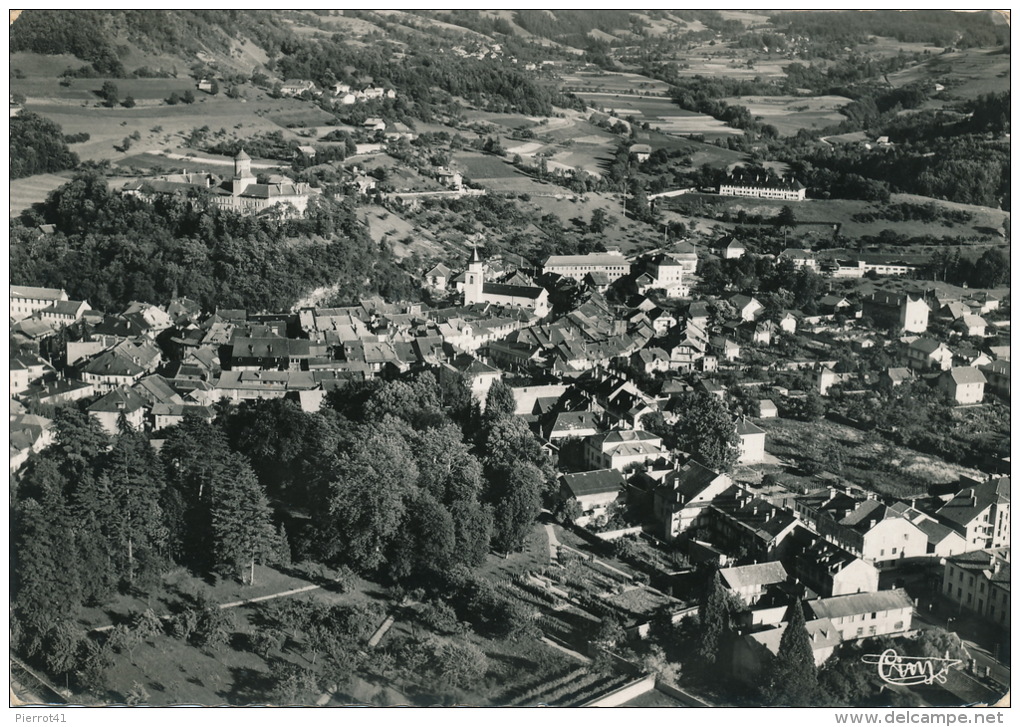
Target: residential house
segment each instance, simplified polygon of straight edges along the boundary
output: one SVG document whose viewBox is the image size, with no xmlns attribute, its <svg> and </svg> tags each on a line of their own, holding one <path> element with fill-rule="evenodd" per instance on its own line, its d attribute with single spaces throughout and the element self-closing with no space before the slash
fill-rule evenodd
<svg viewBox="0 0 1020 727">
<path fill-rule="evenodd" d="M 760 681 L 762 671 L 772 667 L 775 657 L 778 653 L 783 634 L 789 623 L 783 622 L 777 626 L 743 635 L 736 639 L 733 646 L 732 664 L 733 674 L 736 679 L 747 684 L 755 684 Z M 821 666 L 832 654 L 840 642 L 839 630 L 828 618 L 808 620 L 806 626 L 813 659 L 816 666 Z M 795 603 L 792 608 L 801 608 L 800 603 Z"/>
<path fill-rule="evenodd" d="M 42 416 L 27 414 L 21 406 L 12 406 L 9 418 L 9 465 L 11 474 L 18 471 L 27 460 L 31 453 L 36 453 L 40 452 L 53 443 L 53 421 Z"/>
<path fill-rule="evenodd" d="M 719 241 L 718 246 L 722 259 L 740 259 L 746 252 L 746 247 L 739 241 L 731 236 L 726 236 Z"/>
<path fill-rule="evenodd" d="M 295 79 L 287 79 L 280 87 L 280 95 L 285 96 L 297 96 L 305 92 L 316 92 L 315 84 L 311 80 Z"/>
<path fill-rule="evenodd" d="M 899 386 L 913 379 L 913 374 L 911 368 L 897 367 L 891 367 L 879 374 L 879 382 L 880 386 L 889 389 Z"/>
<path fill-rule="evenodd" d="M 87 408 L 87 413 L 97 421 L 107 434 L 113 436 L 117 434 L 119 430 L 120 417 L 123 416 L 131 427 L 137 430 L 142 430 L 144 426 L 144 419 L 148 404 L 142 396 L 126 386 L 121 386 L 115 388 Z"/>
<path fill-rule="evenodd" d="M 87 302 L 81 301 L 62 300 L 53 302 L 50 306 L 42 309 L 36 313 L 39 318 L 46 321 L 50 321 L 60 326 L 64 326 L 73 324 L 84 316 L 85 312 L 91 310 L 91 306 Z"/>
<path fill-rule="evenodd" d="M 585 458 L 587 466 L 592 469 L 612 469 L 622 471 L 634 465 L 651 461 L 668 454 L 662 447 L 662 442 L 660 438 L 648 432 L 639 430 L 614 430 L 609 432 L 589 437 L 585 441 Z"/>
<path fill-rule="evenodd" d="M 764 305 L 754 297 L 742 294 L 738 294 L 731 297 L 729 301 L 734 307 L 738 315 L 742 321 L 755 321 L 764 309 Z"/>
<path fill-rule="evenodd" d="M 197 404 L 155 403 L 152 407 L 151 412 L 153 419 L 153 431 L 159 431 L 183 422 L 187 416 L 194 416 L 211 422 L 217 411 L 211 406 Z"/>
<path fill-rule="evenodd" d="M 952 367 L 953 359 L 953 352 L 945 344 L 930 338 L 919 338 L 910 344 L 906 351 L 906 361 L 909 367 L 915 370 L 926 371 L 940 370 L 945 371 Z"/>
<path fill-rule="evenodd" d="M 977 367 L 984 375 L 986 379 L 986 387 L 988 391 L 1009 400 L 1011 388 L 1010 383 L 1010 362 L 1007 360 L 995 360 L 991 362 Z"/>
<path fill-rule="evenodd" d="M 805 268 L 817 272 L 819 264 L 813 252 L 809 250 L 797 248 L 787 248 L 779 254 L 779 261 L 789 261 L 793 264 L 795 268 Z"/>
<path fill-rule="evenodd" d="M 732 480 L 727 474 L 717 472 L 691 459 L 686 465 L 667 473 L 652 490 L 653 514 L 660 537 L 671 540 L 691 527 L 704 509 L 732 486 Z"/>
<path fill-rule="evenodd" d="M 709 341 L 709 348 L 721 358 L 727 361 L 734 361 L 738 359 L 740 355 L 740 345 L 724 336 L 713 336 Z"/>
<path fill-rule="evenodd" d="M 593 411 L 572 411 L 554 413 L 551 417 L 542 427 L 542 434 L 546 440 L 555 443 L 568 438 L 583 438 L 596 436 L 601 430 L 598 422 L 599 416 Z"/>
<path fill-rule="evenodd" d="M 108 350 L 86 363 L 81 370 L 81 378 L 85 383 L 92 384 L 97 392 L 104 393 L 112 391 L 120 387 L 130 386 L 147 373 L 147 369 L 141 363 L 137 356 L 130 356 L 119 353 L 113 350 Z"/>
<path fill-rule="evenodd" d="M 869 592 L 835 596 L 807 601 L 807 609 L 817 619 L 829 619 L 839 631 L 841 640 L 849 641 L 871 637 L 903 633 L 910 630 L 912 621 L 913 602 L 902 589 Z"/>
<path fill-rule="evenodd" d="M 784 559 L 791 545 L 790 537 L 797 526 L 797 519 L 792 512 L 736 487 L 732 487 L 717 498 L 698 515 L 692 528 L 694 537 L 710 542 L 730 554 L 737 554 L 758 562 Z"/>
<path fill-rule="evenodd" d="M 610 505 L 617 502 L 626 485 L 623 475 L 618 471 L 613 469 L 605 469 L 592 471 L 564 474 L 560 476 L 559 496 L 564 501 L 575 498 L 581 508 L 582 514 L 574 523 L 581 526 L 605 516 Z"/>
<path fill-rule="evenodd" d="M 966 541 L 963 536 L 948 526 L 905 503 L 894 503 L 889 508 L 893 511 L 911 522 L 927 536 L 927 554 L 940 559 L 964 552 L 968 549 Z"/>
<path fill-rule="evenodd" d="M 452 277 L 452 271 L 448 267 L 441 263 L 439 263 L 425 273 L 425 284 L 429 287 L 438 290 L 445 290 Z"/>
<path fill-rule="evenodd" d="M 690 292 L 690 286 L 684 283 L 685 268 L 689 268 L 675 256 L 668 253 L 658 253 L 643 260 L 645 273 L 651 277 L 650 287 L 665 290 L 667 297 L 673 298 L 678 297 L 686 297 Z"/>
<path fill-rule="evenodd" d="M 792 574 L 809 586 L 817 593 L 823 596 L 835 596 L 847 594 L 879 591 L 879 573 L 875 566 L 867 562 L 845 549 L 820 537 L 804 528 L 797 530 L 798 540 L 804 540 L 808 543 L 793 559 Z"/>
<path fill-rule="evenodd" d="M 759 418 L 765 419 L 778 417 L 778 409 L 771 399 L 761 399 L 759 402 Z"/>
<path fill-rule="evenodd" d="M 930 308 L 921 293 L 890 291 L 876 291 L 862 299 L 862 311 L 864 316 L 870 317 L 876 326 L 890 328 L 911 333 L 924 333 L 927 329 Z"/>
<path fill-rule="evenodd" d="M 761 563 L 720 569 L 719 573 L 722 585 L 741 598 L 747 605 L 752 606 L 764 595 L 769 586 L 785 583 L 790 578 L 784 566 L 778 562 Z"/>
<path fill-rule="evenodd" d="M 954 556 L 946 560 L 941 591 L 944 596 L 963 609 L 1006 629 L 1010 629 L 1011 596 L 1011 585 L 1010 552 L 1008 547 L 983 549 Z"/>
<path fill-rule="evenodd" d="M 965 336 L 979 337 L 983 338 L 986 334 L 987 323 L 980 315 L 967 314 L 962 316 L 953 323 L 953 328 L 961 333 Z"/>
<path fill-rule="evenodd" d="M 673 259 L 680 264 L 685 275 L 692 275 L 697 272 L 698 260 L 697 250 L 693 244 L 685 241 L 678 244 L 673 247 L 670 254 Z"/>
<path fill-rule="evenodd" d="M 1009 547 L 1010 543 L 1010 477 L 991 477 L 984 481 L 977 481 L 970 478 L 961 478 L 961 484 L 966 485 L 950 501 L 935 513 L 937 518 L 964 537 L 968 549 L 973 550 L 987 548 Z"/>
<path fill-rule="evenodd" d="M 34 354 L 25 354 L 9 358 L 10 375 L 10 395 L 16 395 L 25 391 L 33 384 L 49 374 L 55 373 L 55 369 L 45 360 Z"/>
<path fill-rule="evenodd" d="M 947 394 L 956 405 L 978 404 L 982 402 L 987 381 L 981 370 L 970 367 L 954 367 L 943 372 L 936 380 L 936 387 Z"/>
<path fill-rule="evenodd" d="M 641 163 L 648 160 L 652 152 L 650 145 L 646 144 L 634 144 L 629 149 L 629 153 L 634 154 L 638 162 Z"/>
<path fill-rule="evenodd" d="M 739 451 L 738 464 L 745 465 L 762 463 L 765 458 L 765 447 L 766 431 L 745 418 L 741 418 L 736 423 L 736 431 L 738 438 L 738 445 Z"/>
</svg>

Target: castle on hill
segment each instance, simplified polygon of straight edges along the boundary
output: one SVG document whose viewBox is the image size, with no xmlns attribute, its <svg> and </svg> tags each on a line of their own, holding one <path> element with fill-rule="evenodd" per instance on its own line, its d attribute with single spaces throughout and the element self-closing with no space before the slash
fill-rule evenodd
<svg viewBox="0 0 1020 727">
<path fill-rule="evenodd" d="M 305 183 L 296 182 L 282 175 L 271 175 L 265 183 L 259 183 L 251 168 L 251 158 L 242 149 L 234 158 L 234 175 L 227 179 L 209 173 L 173 174 L 129 182 L 121 189 L 122 193 L 150 200 L 157 196 L 186 193 L 192 190 L 205 189 L 217 207 L 246 215 L 258 214 L 268 209 L 279 206 L 283 208 L 285 216 L 292 217 L 303 215 L 310 197 L 318 192 Z"/>
</svg>

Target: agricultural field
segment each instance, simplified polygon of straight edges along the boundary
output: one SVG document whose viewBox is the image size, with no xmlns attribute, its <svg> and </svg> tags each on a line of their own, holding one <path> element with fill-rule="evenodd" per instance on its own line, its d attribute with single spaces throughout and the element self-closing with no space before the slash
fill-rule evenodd
<svg viewBox="0 0 1020 727">
<path fill-rule="evenodd" d="M 593 107 L 604 110 L 616 117 L 626 119 L 633 117 L 635 122 L 639 124 L 647 123 L 652 127 L 669 134 L 684 135 L 699 134 L 712 138 L 723 136 L 739 136 L 744 134 L 742 130 L 729 127 L 724 123 L 710 116 L 681 108 L 667 98 L 635 97 L 620 94 L 583 92 L 577 94 Z"/>
<path fill-rule="evenodd" d="M 10 181 L 10 193 L 9 200 L 10 216 L 15 217 L 33 205 L 45 201 L 49 193 L 71 180 L 72 173 L 64 172 L 60 174 L 41 174 Z"/>
<path fill-rule="evenodd" d="M 853 102 L 849 98 L 838 96 L 820 96 L 808 97 L 786 96 L 747 96 L 721 99 L 728 104 L 746 106 L 753 115 L 762 117 L 763 121 L 776 127 L 781 136 L 792 136 L 802 129 L 813 129 L 822 128 L 840 123 L 845 117 L 840 113 L 839 108 Z"/>
<path fill-rule="evenodd" d="M 940 108 L 944 105 L 962 100 L 971 100 L 981 95 L 991 93 L 1003 93 L 1010 90 L 1010 55 L 994 50 L 976 48 L 937 55 L 921 65 L 906 69 L 889 76 L 890 82 L 897 87 L 924 80 L 942 84 L 945 88 L 938 98 L 930 99 L 923 108 Z"/>
<path fill-rule="evenodd" d="M 946 209 L 965 210 L 973 215 L 972 222 L 948 226 L 942 222 L 896 221 L 882 219 L 880 215 L 872 221 L 854 221 L 854 214 L 880 211 L 882 206 L 868 201 L 835 199 L 825 200 L 808 200 L 794 204 L 777 200 L 748 199 L 713 195 L 692 195 L 681 199 L 701 199 L 719 211 L 728 210 L 733 216 L 742 210 L 749 215 L 760 215 L 766 218 L 774 217 L 785 206 L 791 206 L 799 223 L 816 223 L 818 236 L 831 237 L 831 228 L 823 229 L 824 224 L 841 224 L 839 235 L 850 238 L 877 235 L 887 229 L 897 233 L 912 236 L 927 235 L 933 238 L 952 237 L 974 238 L 973 243 L 1002 245 L 1001 228 L 1009 213 L 991 208 L 953 203 L 920 196 L 894 194 L 890 203 L 908 202 L 921 205 L 931 202 Z M 814 232 L 808 226 L 798 228 L 798 234 Z"/>
<path fill-rule="evenodd" d="M 668 94 L 669 86 L 664 82 L 638 74 L 628 73 L 604 72 L 579 72 L 560 75 L 564 90 L 575 90 L 582 89 L 586 92 L 598 92 L 613 93 L 638 97 L 651 95 L 656 96 Z"/>
</svg>

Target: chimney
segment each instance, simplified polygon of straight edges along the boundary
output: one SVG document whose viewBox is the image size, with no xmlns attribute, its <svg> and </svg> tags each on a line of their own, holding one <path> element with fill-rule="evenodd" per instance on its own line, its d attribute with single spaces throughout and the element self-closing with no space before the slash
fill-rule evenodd
<svg viewBox="0 0 1020 727">
<path fill-rule="evenodd" d="M 873 529 L 876 526 L 877 522 L 875 519 L 871 519 L 870 521 L 869 519 L 869 530 Z"/>
</svg>

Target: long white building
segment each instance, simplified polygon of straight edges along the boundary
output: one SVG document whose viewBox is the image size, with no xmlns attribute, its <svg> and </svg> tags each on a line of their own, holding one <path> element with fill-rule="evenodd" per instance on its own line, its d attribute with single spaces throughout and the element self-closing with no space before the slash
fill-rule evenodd
<svg viewBox="0 0 1020 727">
<path fill-rule="evenodd" d="M 770 175 L 732 175 L 719 185 L 719 194 L 725 196 L 733 196 L 792 201 L 803 201 L 806 197 L 806 187 L 794 178 L 786 179 Z"/>
<path fill-rule="evenodd" d="M 604 273 L 612 282 L 630 273 L 631 266 L 622 253 L 614 252 L 606 253 L 591 253 L 584 255 L 574 255 L 550 256 L 543 265 L 543 274 L 555 273 L 565 277 L 570 277 L 581 282 L 588 273 Z"/>
</svg>

